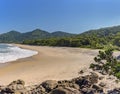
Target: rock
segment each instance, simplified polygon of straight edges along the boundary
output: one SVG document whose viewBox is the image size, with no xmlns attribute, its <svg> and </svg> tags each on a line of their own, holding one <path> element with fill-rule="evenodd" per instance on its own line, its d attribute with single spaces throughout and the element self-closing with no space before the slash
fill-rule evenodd
<svg viewBox="0 0 120 94">
<path fill-rule="evenodd" d="M 11 84 L 7 86 L 9 88 L 13 90 L 20 90 L 25 89 L 24 85 L 20 84 L 19 84 L 13 83 L 15 84 Z"/>
<path fill-rule="evenodd" d="M 27 91 L 28 89 L 27 94 L 47 94 L 45 89 L 41 84 L 39 85 L 35 85 L 27 87 L 26 86 Z"/>
<path fill-rule="evenodd" d="M 97 91 L 95 92 L 103 93 L 103 88 L 99 87 L 101 86 L 94 85 L 91 87 Z"/>
<path fill-rule="evenodd" d="M 99 86 L 104 87 L 106 86 L 106 84 L 102 82 L 101 83 L 100 81 Z"/>
<path fill-rule="evenodd" d="M 83 94 L 94 94 L 94 91 L 90 88 L 82 88 L 81 91 Z"/>
<path fill-rule="evenodd" d="M 15 90 L 14 90 L 10 88 L 5 88 L 1 90 L 1 94 L 10 93 L 15 93 Z"/>
<path fill-rule="evenodd" d="M 67 88 L 59 87 L 58 88 L 51 91 L 50 94 L 83 94 L 81 92 L 76 89 L 71 88 Z"/>
<path fill-rule="evenodd" d="M 102 82 L 98 84 L 98 79 L 100 79 L 100 78 L 97 74 L 92 72 L 90 75 L 82 76 L 75 78 L 71 80 L 66 80 L 58 81 L 52 80 L 48 80 L 40 84 L 36 85 L 29 86 L 25 87 L 25 82 L 23 80 L 19 80 L 11 82 L 9 85 L 5 86 L 0 86 L 0 94 L 104 94 L 103 89 L 103 87 L 104 89 L 106 84 Z M 120 94 L 120 89 L 116 89 L 109 91 L 109 93 L 107 94 Z"/>
<path fill-rule="evenodd" d="M 37 90 L 41 92 L 45 92 L 45 88 L 42 87 L 42 85 L 40 85 L 36 87 Z"/>
<path fill-rule="evenodd" d="M 79 74 L 83 74 L 85 72 L 82 70 L 80 70 Z"/>
<path fill-rule="evenodd" d="M 24 89 L 25 82 L 22 80 L 16 80 L 18 81 L 14 81 L 10 83 L 7 87 L 13 90 L 19 90 Z"/>
<path fill-rule="evenodd" d="M 56 85 L 57 87 L 58 82 L 54 80 L 48 80 L 46 81 L 41 84 L 46 90 L 48 92 L 55 88 L 56 88 Z"/>
<path fill-rule="evenodd" d="M 114 81 L 118 84 L 120 81 L 119 79 L 117 79 Z"/>
<path fill-rule="evenodd" d="M 67 88 L 63 88 L 69 91 L 70 92 L 72 93 L 70 94 L 81 94 L 81 92 L 77 89 L 69 87 L 65 87 Z"/>
<path fill-rule="evenodd" d="M 17 79 L 17 84 L 20 84 L 24 86 L 25 84 L 25 82 L 23 80 L 19 79 L 18 81 Z"/>
<path fill-rule="evenodd" d="M 69 92 L 68 91 L 64 89 L 59 87 L 60 88 L 55 89 L 50 92 L 50 94 L 69 94 Z"/>
<path fill-rule="evenodd" d="M 16 93 L 17 92 L 17 94 L 18 94 L 18 92 L 21 93 L 26 92 L 27 91 L 24 86 L 25 84 L 26 83 L 22 80 L 19 80 L 11 82 L 8 86 L 4 87 L 5 88 L 0 91 L 4 94 L 6 93 L 10 94 L 11 93 Z"/>
<path fill-rule="evenodd" d="M 102 75 L 106 75 L 109 74 L 104 71 L 100 71 L 100 72 Z"/>
<path fill-rule="evenodd" d="M 80 90 L 84 93 L 87 93 L 88 89 L 87 91 L 87 88 L 82 88 L 82 90 Z"/>
<path fill-rule="evenodd" d="M 58 87 L 70 87 L 74 84 L 70 81 L 66 80 L 61 80 L 63 81 L 58 81 Z"/>
<path fill-rule="evenodd" d="M 8 86 L 10 85 L 19 84 L 23 85 L 24 87 L 25 83 L 24 81 L 19 79 L 19 80 L 11 82 Z"/>
<path fill-rule="evenodd" d="M 98 82 L 98 78 L 100 77 L 96 74 L 97 73 L 91 72 L 91 75 L 89 77 L 89 81 L 93 84 Z"/>
<path fill-rule="evenodd" d="M 6 87 L 4 86 L 0 86 L 0 91 L 4 89 Z"/>
<path fill-rule="evenodd" d="M 115 78 L 115 76 L 111 76 L 113 75 L 110 76 L 106 79 L 114 80 Z"/>
<path fill-rule="evenodd" d="M 107 94 L 120 94 L 120 88 L 116 88 L 113 90 L 109 90 Z"/>
<path fill-rule="evenodd" d="M 58 81 L 58 87 L 69 87 L 77 89 L 79 89 L 79 85 L 77 84 L 73 81 L 70 81 L 64 80 L 62 81 Z"/>
<path fill-rule="evenodd" d="M 105 77 L 101 76 L 100 75 L 99 80 L 103 80 L 103 78 Z"/>
<path fill-rule="evenodd" d="M 90 85 L 88 80 L 84 77 L 81 77 L 74 79 L 76 84 L 77 84 L 81 87 L 79 88 L 83 88 L 85 86 L 89 86 Z"/>
<path fill-rule="evenodd" d="M 78 90 L 80 89 L 79 85 L 75 84 L 74 83 L 72 87 Z"/>
</svg>

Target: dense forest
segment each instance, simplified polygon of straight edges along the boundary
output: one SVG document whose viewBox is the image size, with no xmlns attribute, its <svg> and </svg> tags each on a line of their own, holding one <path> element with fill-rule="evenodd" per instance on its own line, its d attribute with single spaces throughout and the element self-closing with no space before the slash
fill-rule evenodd
<svg viewBox="0 0 120 94">
<path fill-rule="evenodd" d="M 108 27 L 94 30 L 90 30 L 80 34 L 72 34 L 60 31 L 55 32 L 51 33 L 48 32 L 43 30 L 37 29 L 30 32 L 22 33 L 15 31 L 11 31 L 7 33 L 1 34 L 0 37 L 0 42 L 5 42 L 9 43 L 11 42 L 16 43 L 20 43 L 32 45 L 49 46 L 54 46 L 71 47 L 77 47 L 94 48 L 101 49 L 105 48 L 109 46 L 111 46 L 118 50 L 119 50 L 120 42 L 120 26 L 115 26 L 113 27 Z"/>
<path fill-rule="evenodd" d="M 0 35 L 0 42 L 9 43 L 21 43 L 25 40 L 33 40 L 42 39 L 55 38 L 70 37 L 75 35 L 76 34 L 65 33 L 67 32 L 58 31 L 51 33 L 48 32 L 40 29 L 36 29 L 34 30 L 29 32 L 23 33 L 21 33 L 17 31 L 13 30 L 9 32 L 1 34 Z"/>
<path fill-rule="evenodd" d="M 36 45 L 49 46 L 61 46 L 76 47 L 94 48 L 101 49 L 105 48 L 109 46 L 111 46 L 118 50 L 119 50 L 120 42 L 120 26 L 115 26 L 113 27 L 102 28 L 100 29 L 94 30 L 90 30 L 81 34 L 76 35 L 68 37 L 56 38 L 41 39 L 31 40 L 24 40 L 23 43 L 24 44 Z"/>
</svg>

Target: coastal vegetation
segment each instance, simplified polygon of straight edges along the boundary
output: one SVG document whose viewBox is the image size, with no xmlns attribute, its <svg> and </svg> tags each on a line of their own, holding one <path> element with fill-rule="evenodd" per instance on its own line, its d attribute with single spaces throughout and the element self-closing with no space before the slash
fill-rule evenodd
<svg viewBox="0 0 120 94">
<path fill-rule="evenodd" d="M 114 49 L 110 48 L 104 51 L 99 51 L 99 53 L 94 59 L 94 61 L 97 63 L 93 63 L 90 65 L 90 69 L 91 68 L 94 70 L 98 71 L 103 74 L 107 74 L 116 76 L 119 80 L 120 78 L 120 61 L 116 59 L 113 55 L 113 50 Z"/>
<path fill-rule="evenodd" d="M 120 42 L 120 26 L 116 26 L 114 27 L 109 27 L 95 30 L 91 30 L 83 33 L 82 34 L 78 34 L 70 37 L 54 38 L 42 39 L 28 40 L 24 40 L 23 43 L 24 44 L 36 45 L 47 46 L 59 46 L 74 47 L 92 48 L 97 49 L 105 49 L 110 46 L 112 46 L 115 50 L 119 50 Z"/>
</svg>

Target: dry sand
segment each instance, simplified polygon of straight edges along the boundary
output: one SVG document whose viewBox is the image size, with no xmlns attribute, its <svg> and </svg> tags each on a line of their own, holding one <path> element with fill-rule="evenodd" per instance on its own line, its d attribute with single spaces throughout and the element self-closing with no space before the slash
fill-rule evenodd
<svg viewBox="0 0 120 94">
<path fill-rule="evenodd" d="M 78 76 L 78 72 L 82 69 L 86 70 L 89 67 L 90 63 L 94 62 L 93 59 L 96 55 L 98 51 L 98 50 L 85 49 L 81 48 L 76 48 L 58 47 L 49 47 L 33 46 L 21 45 L 17 44 L 17 46 L 18 46 L 25 49 L 29 49 L 33 50 L 38 51 L 38 54 L 31 57 L 26 58 L 17 60 L 18 61 L 11 62 L 1 65 L 0 72 L 0 85 L 6 85 L 10 83 L 10 82 L 14 80 L 21 79 L 25 81 L 26 83 L 26 85 L 30 85 L 37 84 L 43 81 L 48 80 L 60 80 L 67 79 L 65 80 L 71 79 Z"/>
</svg>

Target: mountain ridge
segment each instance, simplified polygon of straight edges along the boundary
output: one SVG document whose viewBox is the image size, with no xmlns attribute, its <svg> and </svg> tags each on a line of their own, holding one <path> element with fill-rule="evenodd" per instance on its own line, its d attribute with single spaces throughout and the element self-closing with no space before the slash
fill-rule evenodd
<svg viewBox="0 0 120 94">
<path fill-rule="evenodd" d="M 120 32 L 120 25 L 116 26 L 107 27 L 96 29 L 86 31 L 78 35 L 86 35 L 95 34 L 101 36 L 107 36 L 111 34 L 118 34 L 116 33 Z"/>
<path fill-rule="evenodd" d="M 14 30 L 1 34 L 0 35 L 0 42 L 23 42 L 21 41 L 25 40 L 40 39 L 53 38 L 59 37 L 57 38 L 64 37 L 70 37 L 76 35 L 74 34 L 68 33 L 61 31 L 56 31 L 51 33 L 44 30 L 39 29 L 35 29 L 35 30 L 27 32 L 22 33 Z"/>
<path fill-rule="evenodd" d="M 35 29 L 35 30 L 29 32 L 21 33 L 17 31 L 13 30 L 11 31 L 0 35 L 0 42 L 5 43 L 20 43 L 27 42 L 28 44 L 28 41 L 33 43 L 29 43 L 31 44 L 36 44 L 37 41 L 37 44 L 41 45 L 45 45 L 50 44 L 52 46 L 56 45 L 56 46 L 60 44 L 60 46 L 70 46 L 75 47 L 73 46 L 78 47 L 86 47 L 99 48 L 103 48 L 105 44 L 106 45 L 110 44 L 120 46 L 120 41 L 119 43 L 120 37 L 120 24 L 119 26 L 115 26 L 102 28 L 93 30 L 89 30 L 80 34 L 73 34 L 61 31 L 56 31 L 51 33 L 47 31 L 39 29 Z M 54 44 L 53 42 L 54 40 Z M 38 43 L 39 42 L 41 43 Z"/>
</svg>

